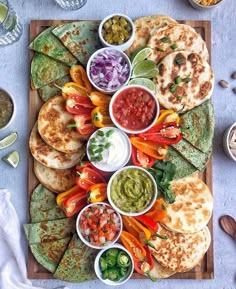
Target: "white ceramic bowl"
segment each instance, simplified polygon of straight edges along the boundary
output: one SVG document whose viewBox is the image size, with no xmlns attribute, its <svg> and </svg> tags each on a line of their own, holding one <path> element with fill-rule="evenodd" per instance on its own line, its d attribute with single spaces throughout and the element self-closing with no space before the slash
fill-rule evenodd
<svg viewBox="0 0 236 289">
<path fill-rule="evenodd" d="M 77 217 L 76 224 L 76 230 L 79 237 L 84 244 L 94 249 L 102 249 L 107 248 L 114 244 L 119 238 L 122 231 L 123 226 L 122 219 L 119 213 L 116 212 L 120 222 L 120 229 L 115 238 L 104 246 L 99 246 L 93 245 L 83 237 L 82 232 L 81 234 L 79 223 L 82 215 L 86 209 L 90 207 L 101 206 L 105 206 L 108 208 L 114 209 L 108 204 L 103 202 L 96 202 L 98 203 L 93 203 L 88 205 L 82 209 Z"/>
<path fill-rule="evenodd" d="M 87 155 L 90 161 L 93 165 L 93 166 L 102 171 L 107 172 L 113 172 L 123 167 L 129 162 L 131 155 L 131 151 L 132 149 L 130 141 L 128 137 L 124 132 L 117 128 L 113 127 L 104 127 L 94 132 L 90 137 L 90 138 L 87 143 L 87 147 L 86 149 Z M 96 139 L 98 131 L 101 131 L 105 133 L 111 130 L 115 131 L 114 132 L 111 136 L 110 140 L 112 144 L 110 148 L 104 150 L 104 153 L 105 157 L 110 159 L 109 163 L 108 161 L 100 162 L 94 162 L 91 157 L 91 154 L 89 148 L 92 143 L 91 144 L 91 139 Z M 108 154 L 109 150 L 113 153 L 114 157 L 111 158 Z M 109 142 L 109 137 L 108 140 Z"/>
<path fill-rule="evenodd" d="M 13 105 L 13 111 L 11 117 L 6 125 L 1 128 L 0 129 L 1 132 L 3 130 L 10 126 L 15 117 L 16 111 L 16 107 L 15 102 L 12 96 L 4 89 L 0 87 L 0 94 L 1 92 L 1 91 L 8 96 L 11 101 Z"/>
<path fill-rule="evenodd" d="M 102 20 L 99 26 L 98 32 L 101 43 L 106 47 L 114 47 L 120 50 L 124 51 L 128 49 L 132 44 L 134 40 L 135 36 L 135 27 L 133 21 L 126 15 L 118 13 L 116 13 L 108 16 Z M 102 33 L 103 24 L 104 26 L 105 22 L 115 16 L 120 16 L 124 18 L 130 23 L 132 31 L 130 37 L 127 41 L 122 44 L 118 45 L 111 44 L 104 40 Z"/>
<path fill-rule="evenodd" d="M 114 285 L 112 286 L 121 285 L 128 281 L 132 275 L 134 268 L 134 263 L 131 255 L 128 250 L 121 245 L 116 243 L 117 244 L 115 244 L 108 248 L 101 250 L 96 257 L 94 264 L 94 266 L 95 272 L 98 278 L 104 283 L 108 285 Z M 128 271 L 127 275 L 122 278 L 121 280 L 117 281 L 112 281 L 108 279 L 103 279 L 102 276 L 102 272 L 99 265 L 99 261 L 104 252 L 111 248 L 117 248 L 122 250 L 129 255 L 129 256 L 131 260 L 131 264 Z"/>
<path fill-rule="evenodd" d="M 233 128 L 235 128 L 236 130 L 236 122 L 234 123 L 227 129 L 226 130 L 223 137 L 223 146 L 226 153 L 232 160 L 236 162 L 236 158 L 231 151 L 229 144 L 229 137 Z"/>
<path fill-rule="evenodd" d="M 109 105 L 109 113 L 113 123 L 115 124 L 115 126 L 127 133 L 130 134 L 137 134 L 142 133 L 146 131 L 152 127 L 156 121 L 157 117 L 158 118 L 160 110 L 159 101 L 158 103 L 156 96 L 153 94 L 154 93 L 145 87 L 140 85 L 128 85 L 124 87 L 123 87 L 120 89 L 113 95 Z M 120 124 L 118 122 L 114 116 L 113 111 L 113 105 L 116 99 L 120 94 L 121 93 L 126 90 L 132 89 L 133 88 L 139 88 L 143 90 L 148 92 L 151 95 L 155 102 L 156 108 L 156 113 L 154 118 L 152 122 L 145 128 L 140 130 L 136 130 L 128 129 L 124 127 Z"/>
<path fill-rule="evenodd" d="M 114 209 L 118 212 L 123 215 L 130 216 L 138 216 L 143 214 L 150 210 L 154 203 L 155 203 L 157 196 L 157 192 L 158 192 L 156 183 L 152 175 L 143 168 L 135 166 L 127 166 L 123 168 L 114 173 L 111 177 L 108 183 L 107 192 L 107 197 L 109 202 Z M 124 211 L 116 205 L 113 201 L 111 197 L 111 191 L 112 183 L 115 177 L 122 172 L 126 170 L 130 170 L 131 169 L 139 170 L 145 173 L 151 180 L 153 184 L 153 187 L 154 189 L 152 198 L 149 204 L 146 208 L 141 211 L 137 212 L 137 210 L 135 210 L 128 212 Z"/>
<path fill-rule="evenodd" d="M 86 70 L 89 80 L 94 87 L 98 90 L 106 94 L 112 94 L 116 92 L 117 90 L 126 85 L 127 85 L 130 79 L 132 70 L 132 66 L 128 56 L 125 53 L 118 49 L 113 47 L 105 47 L 107 48 L 102 48 L 94 52 L 89 59 L 87 65 Z M 127 79 L 125 82 L 115 89 L 107 89 L 100 87 L 96 84 L 94 82 L 91 76 L 90 69 L 91 71 L 91 66 L 94 60 L 100 53 L 104 53 L 105 50 L 114 51 L 122 57 L 125 61 L 125 63 L 127 63 L 129 71 L 128 74 Z"/>
<path fill-rule="evenodd" d="M 208 6 L 199 4 L 196 0 L 189 0 L 189 1 L 193 8 L 194 7 L 196 9 L 202 10 L 209 9 L 216 7 L 222 4 L 223 0 L 220 1 L 216 4 Z"/>
</svg>

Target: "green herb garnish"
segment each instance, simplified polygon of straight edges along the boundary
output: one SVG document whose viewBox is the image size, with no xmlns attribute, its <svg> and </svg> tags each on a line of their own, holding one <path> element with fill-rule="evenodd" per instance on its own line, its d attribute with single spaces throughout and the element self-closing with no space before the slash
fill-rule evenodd
<svg viewBox="0 0 236 289">
<path fill-rule="evenodd" d="M 174 93 L 176 91 L 177 85 L 176 84 L 172 84 L 170 87 L 170 92 Z"/>
<path fill-rule="evenodd" d="M 183 97 L 182 96 L 178 96 L 175 98 L 179 101 L 181 101 Z"/>
<path fill-rule="evenodd" d="M 184 62 L 184 58 L 177 58 L 175 61 L 176 63 L 180 65 L 181 64 Z"/>
<path fill-rule="evenodd" d="M 177 46 L 176 44 L 172 44 L 171 47 L 172 50 L 174 50 L 178 47 Z"/>
<path fill-rule="evenodd" d="M 178 85 L 181 81 L 180 75 L 179 77 L 178 75 L 175 79 L 175 84 L 177 84 Z"/>
<path fill-rule="evenodd" d="M 157 48 L 157 51 L 161 52 L 165 52 L 165 50 L 161 48 Z"/>
<path fill-rule="evenodd" d="M 161 42 L 165 43 L 169 43 L 170 41 L 170 39 L 166 37 L 164 37 L 160 39 L 161 41 Z"/>
<path fill-rule="evenodd" d="M 191 81 L 191 78 L 187 77 L 187 78 L 182 79 L 183 82 L 188 83 Z"/>
</svg>

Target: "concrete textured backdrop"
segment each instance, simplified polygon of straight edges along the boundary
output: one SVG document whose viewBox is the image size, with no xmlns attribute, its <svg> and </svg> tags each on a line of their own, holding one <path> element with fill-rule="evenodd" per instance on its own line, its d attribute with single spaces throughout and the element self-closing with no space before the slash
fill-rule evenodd
<svg viewBox="0 0 236 289">
<path fill-rule="evenodd" d="M 0 151 L 0 158 L 13 149 L 19 150 L 21 160 L 17 169 L 11 168 L 0 160 L 0 187 L 8 189 L 12 194 L 12 200 L 22 224 L 27 222 L 27 179 L 28 139 L 29 135 L 28 126 L 29 61 L 29 24 L 31 19 L 101 19 L 109 14 L 117 12 L 125 13 L 134 18 L 146 15 L 165 14 L 177 19 L 212 20 L 212 62 L 215 74 L 216 85 L 213 96 L 216 123 L 215 130 L 213 157 L 214 212 L 214 244 L 215 266 L 215 280 L 163 280 L 157 283 L 146 280 L 131 280 L 121 287 L 130 289 L 140 287 L 148 289 L 154 288 L 167 289 L 187 288 L 202 289 L 231 289 L 236 288 L 236 247 L 232 240 L 221 231 L 218 222 L 219 217 L 224 214 L 230 214 L 236 218 L 236 164 L 227 157 L 223 151 L 222 140 L 224 130 L 236 120 L 236 96 L 231 89 L 236 86 L 236 80 L 230 79 L 231 73 L 236 70 L 236 0 L 224 0 L 223 6 L 205 11 L 199 11 L 194 9 L 189 5 L 188 0 L 143 0 L 129 1 L 119 0 L 115 1 L 109 0 L 88 0 L 86 5 L 80 10 L 74 12 L 63 10 L 51 0 L 11 0 L 12 5 L 18 13 L 24 28 L 23 35 L 19 41 L 12 46 L 0 48 L 0 87 L 4 88 L 14 96 L 17 107 L 17 114 L 12 126 L 0 133 L 0 139 L 10 132 L 15 131 L 19 132 L 19 139 L 12 147 Z M 34 285 L 51 288 L 64 284 L 71 288 L 110 288 L 97 281 L 79 284 L 71 284 L 55 280 L 34 281 Z M 230 83 L 230 88 L 223 89 L 216 83 L 223 78 Z M 22 230 L 22 242 L 25 252 L 27 252 L 27 246 Z"/>
</svg>

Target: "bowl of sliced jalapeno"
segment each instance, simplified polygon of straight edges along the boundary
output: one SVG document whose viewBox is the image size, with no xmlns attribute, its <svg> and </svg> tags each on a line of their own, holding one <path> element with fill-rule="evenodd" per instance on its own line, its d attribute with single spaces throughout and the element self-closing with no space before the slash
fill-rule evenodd
<svg viewBox="0 0 236 289">
<path fill-rule="evenodd" d="M 106 284 L 111 285 L 119 285 L 123 284 L 130 279 L 133 272 L 134 266 L 133 260 L 131 254 L 121 245 L 116 243 L 108 248 L 101 250 L 97 256 L 95 260 L 94 266 L 95 272 L 97 276 L 100 280 Z"/>
</svg>

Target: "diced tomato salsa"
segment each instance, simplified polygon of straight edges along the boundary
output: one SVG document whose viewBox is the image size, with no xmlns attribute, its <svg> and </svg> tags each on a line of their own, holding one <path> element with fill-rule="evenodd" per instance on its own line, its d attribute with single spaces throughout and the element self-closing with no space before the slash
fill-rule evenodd
<svg viewBox="0 0 236 289">
<path fill-rule="evenodd" d="M 98 204 L 99 205 L 94 205 L 87 208 L 82 214 L 79 221 L 79 229 L 82 235 L 91 245 L 98 246 L 103 246 L 107 245 L 113 241 L 117 236 L 121 228 L 120 219 L 115 211 L 109 206 Z"/>
<path fill-rule="evenodd" d="M 154 121 L 156 114 L 157 106 L 156 108 L 156 103 L 151 94 L 144 89 L 135 87 L 136 88 L 128 88 L 122 91 L 116 98 L 113 104 L 112 108 L 114 117 L 118 124 L 124 128 L 131 130 L 141 130 L 147 128 Z"/>
</svg>

